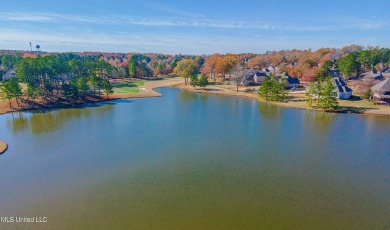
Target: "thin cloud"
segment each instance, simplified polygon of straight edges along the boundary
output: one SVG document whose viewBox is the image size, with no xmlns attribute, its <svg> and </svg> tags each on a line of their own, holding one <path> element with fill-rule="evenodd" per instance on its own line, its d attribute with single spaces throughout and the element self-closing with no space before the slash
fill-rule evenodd
<svg viewBox="0 0 390 230">
<path fill-rule="evenodd" d="M 40 44 L 43 50 L 48 51 L 85 51 L 128 52 L 132 51 L 139 52 L 151 52 L 175 54 L 176 53 L 198 54 L 207 53 L 237 53 L 254 52 L 260 53 L 269 50 L 298 48 L 296 49 L 319 48 L 325 46 L 334 47 L 357 42 L 363 45 L 373 45 L 373 44 L 385 46 L 390 44 L 382 44 L 377 38 L 371 37 L 337 39 L 331 36 L 326 37 L 322 35 L 320 38 L 311 36 L 278 36 L 278 35 L 262 37 L 257 36 L 209 35 L 178 33 L 162 34 L 164 33 L 127 33 L 119 34 L 97 33 L 82 33 L 76 32 L 68 33 L 48 31 L 32 31 L 28 32 L 20 30 L 0 29 L 0 42 L 1 48 L 12 49 L 18 49 L 25 46 L 28 50 L 30 40 L 35 44 Z"/>
<path fill-rule="evenodd" d="M 387 22 L 380 22 L 372 20 L 366 20 L 355 18 L 350 18 L 346 17 L 338 19 L 338 24 L 331 21 L 330 26 L 323 22 L 318 22 L 318 25 L 280 25 L 268 22 L 251 21 L 253 22 L 210 19 L 204 18 L 152 18 L 124 16 L 108 16 L 104 17 L 66 14 L 40 13 L 24 13 L 18 12 L 10 13 L 0 12 L 0 21 L 16 21 L 37 22 L 66 23 L 73 22 L 87 24 L 112 24 L 125 25 L 125 24 L 149 27 L 183 27 L 227 29 L 259 30 L 278 31 L 296 31 L 300 32 L 307 31 L 340 31 L 349 29 L 362 30 L 375 30 L 382 29 Z"/>
<path fill-rule="evenodd" d="M 200 14 L 198 13 L 185 10 L 170 6 L 159 2 L 151 1 L 148 4 L 150 8 L 160 11 L 166 12 L 172 14 L 183 17 L 200 18 L 202 18 L 207 17 L 203 14 Z"/>
<path fill-rule="evenodd" d="M 51 21 L 51 18 L 47 16 L 40 14 L 28 14 L 17 12 L 13 13 L 1 12 L 0 15 L 0 20 L 17 21 L 25 21 L 38 22 L 42 22 Z"/>
<path fill-rule="evenodd" d="M 103 17 L 89 16 L 65 14 L 39 13 L 20 13 L 22 12 L 8 13 L 0 12 L 0 21 L 15 21 L 38 22 L 46 22 L 59 23 L 72 22 L 98 24 L 128 24 L 144 26 L 160 26 L 183 27 L 203 27 L 214 28 L 237 29 L 271 29 L 275 27 L 265 23 L 254 22 L 239 22 L 223 20 L 198 19 L 172 18 L 144 18 L 124 16 L 111 16 Z"/>
</svg>

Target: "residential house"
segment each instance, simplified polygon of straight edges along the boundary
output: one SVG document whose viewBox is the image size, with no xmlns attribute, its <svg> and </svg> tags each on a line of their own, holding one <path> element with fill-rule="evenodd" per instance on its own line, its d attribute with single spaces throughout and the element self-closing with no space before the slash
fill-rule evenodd
<svg viewBox="0 0 390 230">
<path fill-rule="evenodd" d="M 264 79 L 268 76 L 270 76 L 265 73 L 267 72 L 261 71 L 257 71 L 254 76 L 254 83 L 257 84 L 261 84 Z"/>
<path fill-rule="evenodd" d="M 367 72 L 360 75 L 359 78 L 359 79 L 363 79 L 361 80 L 365 81 L 382 80 L 383 78 L 383 77 L 381 73 L 378 73 L 374 70 Z"/>
<path fill-rule="evenodd" d="M 385 104 L 390 105 L 390 78 L 387 78 L 387 79 L 371 87 L 373 98 L 377 103 Z"/>
<path fill-rule="evenodd" d="M 390 78 L 390 68 L 386 70 L 381 73 L 384 78 Z"/>
<path fill-rule="evenodd" d="M 284 86 L 288 89 L 295 88 L 299 88 L 300 86 L 300 82 L 298 78 L 294 78 L 287 75 L 286 78 L 286 86 Z"/>
<path fill-rule="evenodd" d="M 11 78 L 15 76 L 15 70 L 13 69 L 9 69 L 2 77 L 4 81 L 7 81 Z"/>
<path fill-rule="evenodd" d="M 342 79 L 338 77 L 334 77 L 333 79 L 332 77 L 332 84 L 334 88 L 333 92 L 334 92 L 338 99 L 349 99 L 352 95 L 352 89 L 348 87 Z"/>
<path fill-rule="evenodd" d="M 268 76 L 272 75 L 271 71 L 267 68 L 265 68 L 261 71 L 266 72 L 264 73 Z"/>
<path fill-rule="evenodd" d="M 269 67 L 264 69 L 265 72 L 269 72 L 271 74 L 269 75 L 274 75 L 276 76 L 280 74 L 279 71 L 278 67 L 270 66 Z"/>
<path fill-rule="evenodd" d="M 329 76 L 334 77 L 341 77 L 340 73 L 338 73 L 340 72 L 334 69 L 331 69 L 329 72 Z"/>
<path fill-rule="evenodd" d="M 254 75 L 256 74 L 256 70 L 252 69 L 246 69 L 244 70 L 245 74 L 244 72 L 244 77 L 242 78 L 241 83 L 242 85 L 247 86 L 254 82 Z"/>
</svg>

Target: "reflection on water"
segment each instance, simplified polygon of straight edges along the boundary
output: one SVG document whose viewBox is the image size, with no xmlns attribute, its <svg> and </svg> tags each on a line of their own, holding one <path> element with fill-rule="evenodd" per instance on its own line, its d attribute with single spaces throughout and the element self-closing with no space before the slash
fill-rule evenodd
<svg viewBox="0 0 390 230">
<path fill-rule="evenodd" d="M 23 113 L 13 113 L 12 112 L 11 117 L 7 117 L 7 124 L 8 126 L 12 131 L 14 133 L 20 132 L 24 130 L 29 128 L 29 121 Z"/>
<path fill-rule="evenodd" d="M 315 132 L 322 136 L 326 135 L 327 132 L 332 125 L 333 122 L 337 115 L 337 114 L 332 113 L 318 112 L 309 110 L 305 110 L 303 113 L 304 125 L 307 127 L 312 127 Z"/>
<path fill-rule="evenodd" d="M 207 101 L 208 97 L 208 94 L 200 94 L 200 97 L 201 101 Z"/>
<path fill-rule="evenodd" d="M 72 119 L 84 117 L 87 118 L 91 116 L 92 110 L 87 108 L 93 108 L 93 112 L 94 116 L 102 116 L 107 113 L 113 110 L 113 103 L 95 103 L 97 104 L 92 104 L 78 108 L 69 108 L 61 109 L 45 110 L 33 111 L 29 113 L 15 113 L 11 114 L 11 117 L 7 117 L 7 124 L 10 129 L 13 133 L 16 133 L 24 131 L 28 129 L 34 134 L 36 134 L 54 131 L 60 129 L 61 127 Z"/>
<path fill-rule="evenodd" d="M 390 155 L 383 154 L 390 149 L 389 119 L 359 116 L 322 113 L 285 108 L 240 98 L 205 95 L 173 89 L 164 88 L 159 90 L 164 96 L 159 98 L 139 99 L 82 108 L 56 110 L 39 113 L 23 113 L 0 116 L 0 128 L 8 125 L 10 132 L 0 132 L 0 138 L 10 144 L 10 150 L 0 157 L 0 216 L 48 216 L 49 223 L 40 225 L 9 224 L 5 229 L 145 229 L 382 229 L 389 223 L 390 203 L 389 189 L 390 167 Z"/>
<path fill-rule="evenodd" d="M 196 99 L 199 95 L 196 93 L 188 91 L 182 91 L 179 93 L 179 97 L 182 102 L 188 102 L 188 101 Z"/>
<path fill-rule="evenodd" d="M 278 106 L 266 103 L 261 103 L 261 101 L 258 105 L 259 110 L 261 115 L 273 120 L 277 120 L 280 119 L 281 116 L 283 116 L 283 111 L 284 113 L 285 108 Z"/>
</svg>

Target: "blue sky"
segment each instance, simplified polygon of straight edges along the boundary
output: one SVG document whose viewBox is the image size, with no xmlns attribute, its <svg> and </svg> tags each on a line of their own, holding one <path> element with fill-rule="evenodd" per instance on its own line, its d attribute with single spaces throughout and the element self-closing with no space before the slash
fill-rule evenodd
<svg viewBox="0 0 390 230">
<path fill-rule="evenodd" d="M 168 0 L 164 1 L 120 0 L 115 1 L 101 0 L 56 0 L 10 0 L 0 8 L 0 49 L 15 49 L 28 50 L 30 41 L 34 44 L 40 44 L 43 51 L 94 51 L 117 52 L 149 52 L 173 54 L 180 54 L 241 53 L 247 52 L 262 53 L 270 50 L 293 49 L 317 49 L 321 47 L 340 47 L 353 44 L 390 47 L 390 1 L 386 0 L 357 1 L 327 0 L 306 1 L 300 0 L 290 1 L 272 0 L 268 1 L 208 0 L 186 1 Z"/>
</svg>

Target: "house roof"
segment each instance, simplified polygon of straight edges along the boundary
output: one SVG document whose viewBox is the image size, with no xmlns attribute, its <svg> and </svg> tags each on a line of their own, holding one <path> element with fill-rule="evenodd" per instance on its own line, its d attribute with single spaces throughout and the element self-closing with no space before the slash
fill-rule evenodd
<svg viewBox="0 0 390 230">
<path fill-rule="evenodd" d="M 270 70 L 274 70 L 275 68 L 272 66 L 270 66 L 266 69 Z"/>
<path fill-rule="evenodd" d="M 361 75 L 359 75 L 363 78 L 368 79 L 382 79 L 383 77 L 381 73 L 377 73 L 376 71 L 370 71 L 365 73 L 364 73 Z"/>
<path fill-rule="evenodd" d="M 330 70 L 329 73 L 330 76 L 335 77 L 341 76 L 340 75 L 340 73 L 336 70 Z"/>
<path fill-rule="evenodd" d="M 333 79 L 332 77 L 332 82 L 333 86 L 346 86 L 345 82 L 341 79 L 338 77 L 334 77 Z"/>
<path fill-rule="evenodd" d="M 292 84 L 300 84 L 300 82 L 298 78 L 294 78 L 289 76 L 287 78 L 287 83 Z"/>
<path fill-rule="evenodd" d="M 335 92 L 343 93 L 346 92 L 352 92 L 352 89 L 347 86 L 336 86 L 334 90 L 332 91 Z"/>
<path fill-rule="evenodd" d="M 386 78 L 390 78 L 390 73 L 382 73 L 382 76 Z"/>
<path fill-rule="evenodd" d="M 263 71 L 257 71 L 255 75 L 257 77 L 267 77 L 266 73 Z"/>
<path fill-rule="evenodd" d="M 389 78 L 385 80 L 370 88 L 373 90 L 378 91 L 390 91 L 390 78 Z"/>
<path fill-rule="evenodd" d="M 11 69 L 7 71 L 3 76 L 3 80 L 8 80 L 14 76 L 15 76 L 15 70 L 13 69 Z"/>
<path fill-rule="evenodd" d="M 245 69 L 244 72 L 245 72 L 245 76 L 252 75 L 253 77 L 256 73 L 256 70 L 252 69 Z"/>
<path fill-rule="evenodd" d="M 390 68 L 386 70 L 381 73 L 383 77 L 387 77 L 386 78 L 390 77 Z"/>
<path fill-rule="evenodd" d="M 390 73 L 390 68 L 387 69 L 381 73 Z"/>
</svg>

